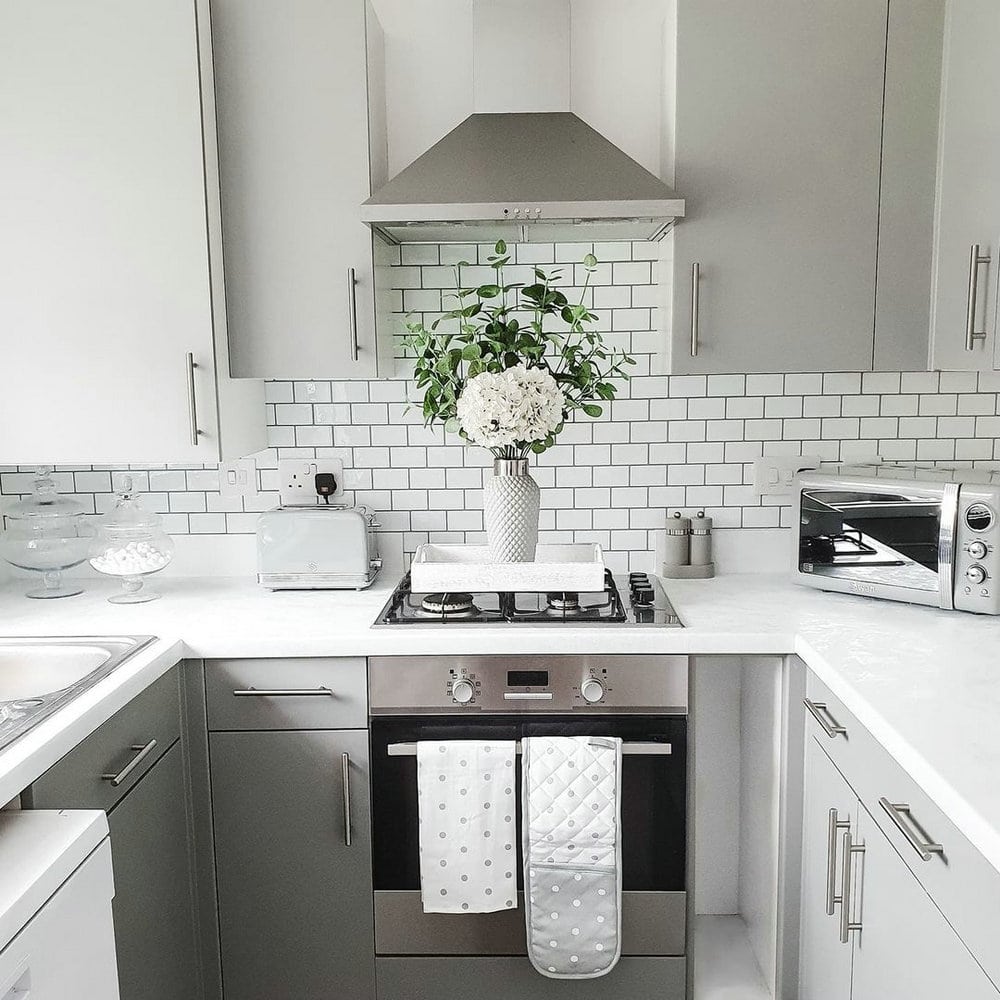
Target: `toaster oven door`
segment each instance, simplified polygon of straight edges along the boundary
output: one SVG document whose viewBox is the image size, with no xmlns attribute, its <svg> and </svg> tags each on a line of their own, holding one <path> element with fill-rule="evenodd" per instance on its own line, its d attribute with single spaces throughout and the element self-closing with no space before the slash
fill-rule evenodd
<svg viewBox="0 0 1000 1000">
<path fill-rule="evenodd" d="M 948 484 L 915 484 L 904 481 L 860 482 L 861 481 L 800 480 L 796 499 L 798 534 L 796 557 L 796 574 L 820 587 L 941 606 L 951 606 L 953 553 L 952 548 L 958 487 Z"/>
</svg>

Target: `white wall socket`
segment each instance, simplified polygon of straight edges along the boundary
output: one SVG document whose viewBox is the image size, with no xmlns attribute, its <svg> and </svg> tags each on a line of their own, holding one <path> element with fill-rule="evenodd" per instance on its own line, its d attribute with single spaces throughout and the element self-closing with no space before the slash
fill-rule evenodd
<svg viewBox="0 0 1000 1000">
<path fill-rule="evenodd" d="M 343 481 L 343 462 L 338 459 L 291 459 L 278 461 L 278 469 L 280 502 L 282 506 L 313 506 L 326 501 L 316 493 L 315 478 L 317 474 L 328 473 L 334 476 L 336 483 L 336 488 L 330 499 L 342 497 L 344 492 Z"/>
<path fill-rule="evenodd" d="M 754 493 L 758 496 L 791 496 L 793 479 L 797 473 L 806 470 L 819 468 L 822 459 L 818 456 L 802 455 L 796 456 L 776 455 L 755 459 L 754 464 Z"/>
</svg>

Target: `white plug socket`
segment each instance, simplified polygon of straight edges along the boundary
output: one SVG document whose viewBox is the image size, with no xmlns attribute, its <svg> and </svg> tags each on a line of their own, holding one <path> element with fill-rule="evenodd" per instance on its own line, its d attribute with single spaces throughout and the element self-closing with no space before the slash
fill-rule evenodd
<svg viewBox="0 0 1000 1000">
<path fill-rule="evenodd" d="M 315 478 L 317 474 L 333 474 L 336 484 L 336 490 L 329 496 L 332 500 L 343 496 L 343 462 L 338 459 L 290 459 L 278 461 L 278 470 L 280 502 L 282 506 L 313 506 L 326 501 L 317 494 L 315 486 Z"/>
<path fill-rule="evenodd" d="M 754 493 L 758 496 L 791 496 L 794 477 L 799 473 L 806 470 L 819 468 L 821 461 L 820 456 L 808 455 L 789 456 L 783 455 L 774 455 L 756 459 L 754 463 Z"/>
</svg>

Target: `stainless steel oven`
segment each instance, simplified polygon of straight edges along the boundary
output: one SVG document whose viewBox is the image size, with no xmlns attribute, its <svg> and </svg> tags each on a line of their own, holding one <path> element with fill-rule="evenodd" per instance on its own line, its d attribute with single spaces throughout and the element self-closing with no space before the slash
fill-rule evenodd
<svg viewBox="0 0 1000 1000">
<path fill-rule="evenodd" d="M 925 470 L 921 473 L 894 466 L 873 466 L 866 469 L 804 474 L 795 482 L 795 536 L 793 574 L 798 581 L 818 588 L 986 614 L 1000 614 L 1000 559 L 997 517 L 1000 510 L 1000 486 L 990 481 L 993 476 L 973 470 Z"/>
<path fill-rule="evenodd" d="M 539 976 L 527 961 L 518 849 L 519 908 L 488 914 L 425 914 L 421 908 L 415 747 L 420 739 L 515 739 L 533 735 L 610 735 L 622 738 L 623 959 L 605 979 L 574 984 L 575 996 L 627 996 L 636 1000 L 680 1000 L 684 995 L 686 937 L 687 749 L 688 660 L 682 656 L 550 656 L 375 657 L 369 660 L 373 863 L 376 949 L 380 1000 L 450 1000 L 474 995 L 493 999 L 566 997 L 566 984 Z"/>
</svg>

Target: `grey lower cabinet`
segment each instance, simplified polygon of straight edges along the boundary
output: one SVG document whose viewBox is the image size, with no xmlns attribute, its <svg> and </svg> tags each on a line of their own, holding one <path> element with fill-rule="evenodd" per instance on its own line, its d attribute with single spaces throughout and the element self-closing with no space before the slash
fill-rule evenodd
<svg viewBox="0 0 1000 1000">
<path fill-rule="evenodd" d="M 175 667 L 145 690 L 45 773 L 22 795 L 23 806 L 41 809 L 74 808 L 103 809 L 108 813 L 115 887 L 113 909 L 121 1000 L 194 1000 L 203 996 L 195 894 L 190 802 L 181 729 L 179 670 Z"/>
<path fill-rule="evenodd" d="M 375 997 L 367 732 L 363 730 L 290 730 L 274 731 L 211 732 L 209 739 L 224 1000 L 329 1000 L 333 998 L 364 1000 Z"/>
</svg>

